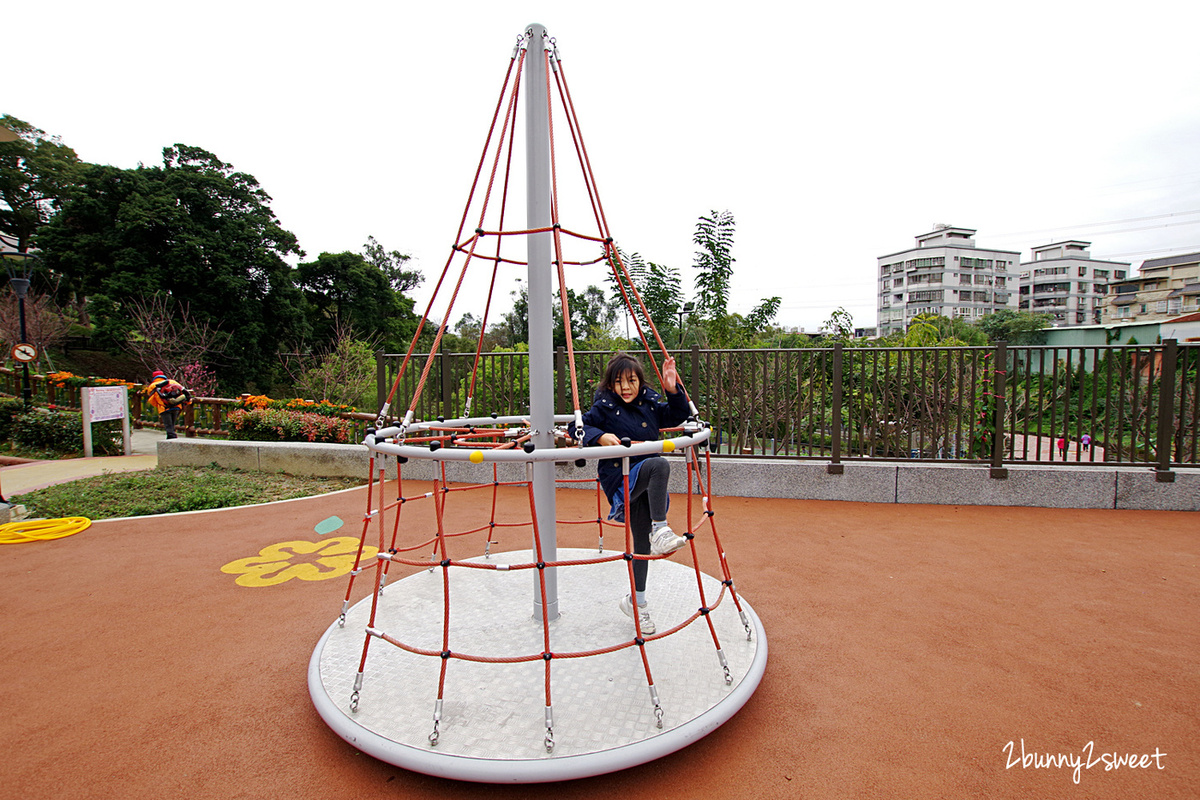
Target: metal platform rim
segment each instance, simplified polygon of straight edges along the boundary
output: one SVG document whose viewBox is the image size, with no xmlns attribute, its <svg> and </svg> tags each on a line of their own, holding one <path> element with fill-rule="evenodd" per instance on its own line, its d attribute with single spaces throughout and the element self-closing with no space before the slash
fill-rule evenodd
<svg viewBox="0 0 1200 800">
<path fill-rule="evenodd" d="M 335 703 L 326 690 L 321 673 L 321 657 L 327 640 L 338 627 L 336 619 L 326 630 L 313 651 L 308 670 L 309 691 L 316 709 L 328 726 L 344 740 L 359 750 L 379 760 L 416 772 L 438 777 L 481 783 L 514 784 L 541 783 L 582 778 L 619 771 L 664 757 L 708 735 L 730 719 L 747 703 L 761 681 L 766 667 L 768 647 L 761 621 L 745 598 L 741 597 L 741 604 L 757 638 L 754 657 L 746 673 L 725 698 L 694 718 L 647 739 L 603 750 L 550 758 L 479 758 L 441 752 L 428 748 L 418 748 L 386 738 L 354 721 Z"/>
</svg>

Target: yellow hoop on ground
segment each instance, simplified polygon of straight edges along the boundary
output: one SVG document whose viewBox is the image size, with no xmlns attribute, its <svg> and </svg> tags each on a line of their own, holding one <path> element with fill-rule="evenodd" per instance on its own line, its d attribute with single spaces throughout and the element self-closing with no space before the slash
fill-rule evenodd
<svg viewBox="0 0 1200 800">
<path fill-rule="evenodd" d="M 0 544 L 11 544 L 35 541 L 45 541 L 63 538 L 79 533 L 91 526 L 91 519 L 84 517 L 70 517 L 57 519 L 21 521 L 0 525 Z"/>
</svg>

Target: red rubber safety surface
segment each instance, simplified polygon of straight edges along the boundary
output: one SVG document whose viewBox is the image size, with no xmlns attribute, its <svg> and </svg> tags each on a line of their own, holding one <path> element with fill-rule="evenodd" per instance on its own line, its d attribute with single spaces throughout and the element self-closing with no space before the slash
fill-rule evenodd
<svg viewBox="0 0 1200 800">
<path fill-rule="evenodd" d="M 859 504 L 834 502 L 717 498 L 713 507 L 737 586 L 761 618 L 771 647 L 766 675 L 751 701 L 726 725 L 680 753 L 624 772 L 562 784 L 487 787 L 413 774 L 358 753 L 326 727 L 310 703 L 305 674 L 315 643 L 339 611 L 347 579 L 293 580 L 262 588 L 240 586 L 221 567 L 279 542 L 359 534 L 365 502 L 363 489 L 289 503 L 169 517 L 102 521 L 77 536 L 0 550 L 1 798 L 449 798 L 600 797 L 1193 798 L 1200 782 L 1200 518 L 1192 513 Z M 595 494 L 570 490 L 558 493 L 559 517 L 595 515 Z M 452 495 L 450 523 L 489 512 L 490 496 Z M 528 518 L 525 490 L 504 487 L 496 519 Z M 434 531 L 431 502 L 405 505 L 404 529 Z M 587 525 L 561 528 L 560 545 L 588 546 L 594 535 Z M 527 532 L 502 528 L 499 549 L 528 549 Z M 335 514 L 347 524 L 321 536 L 313 527 Z M 672 501 L 672 526 L 682 529 L 685 497 Z M 353 601 L 368 591 L 372 575 L 362 574 Z M 704 569 L 715 573 L 711 550 L 704 550 Z M 409 481 L 406 496 L 429 488 Z"/>
</svg>

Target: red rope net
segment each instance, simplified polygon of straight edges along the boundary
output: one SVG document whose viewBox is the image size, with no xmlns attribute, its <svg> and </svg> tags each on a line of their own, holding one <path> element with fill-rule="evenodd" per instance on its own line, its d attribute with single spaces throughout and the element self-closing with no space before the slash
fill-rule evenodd
<svg viewBox="0 0 1200 800">
<path fill-rule="evenodd" d="M 429 492 L 404 495 L 403 458 L 397 458 L 395 483 L 385 480 L 387 454 L 371 452 L 369 490 L 358 549 L 339 618 L 344 623 L 357 577 L 372 566 L 363 554 L 373 532 L 378 553 L 374 562 L 374 588 L 350 710 L 356 710 L 373 639 L 415 654 L 441 659 L 431 744 L 436 744 L 447 675 L 455 662 L 508 663 L 543 661 L 546 710 L 552 706 L 552 668 L 555 661 L 591 657 L 637 647 L 661 728 L 661 718 L 646 644 L 678 632 L 704 617 L 714 647 L 731 680 L 711 613 L 728 600 L 735 606 L 749 639 L 751 630 L 733 583 L 712 508 L 709 453 L 691 445 L 683 452 L 687 469 L 686 540 L 697 583 L 697 607 L 687 618 L 665 630 L 647 634 L 636 612 L 631 637 L 586 650 L 553 650 L 547 608 L 546 569 L 626 562 L 631 597 L 635 590 L 634 563 L 667 557 L 634 554 L 628 513 L 622 524 L 605 519 L 598 479 L 564 479 L 560 484 L 593 484 L 596 496 L 596 514 L 590 518 L 556 520 L 560 526 L 596 525 L 597 552 L 593 558 L 545 561 L 543 555 L 532 479 L 500 481 L 499 465 L 492 463 L 492 480 L 455 485 L 448 479 L 444 460 Z M 427 445 L 430 450 L 459 447 L 480 451 L 520 447 L 530 434 L 500 425 L 424 424 L 408 438 L 403 434 L 417 407 L 459 295 L 470 270 L 482 264 L 490 269 L 488 293 L 463 413 L 468 419 L 500 265 L 526 265 L 503 251 L 508 238 L 550 232 L 566 337 L 572 401 L 577 420 L 581 410 L 567 280 L 567 267 L 603 263 L 611 270 L 655 375 L 662 380 L 650 338 L 664 357 L 668 354 L 610 232 L 564 70 L 556 50 L 546 50 L 546 84 L 527 89 L 546 93 L 549 120 L 552 187 L 550 227 L 531 230 L 506 228 L 506 206 L 512 179 L 513 151 L 525 48 L 518 46 L 510 60 L 451 250 L 377 420 L 382 429 L 438 296 L 448 281 L 454 287 L 429 350 L 397 441 Z M 451 649 L 451 609 L 455 602 L 451 575 L 460 570 L 535 571 L 541 600 L 543 636 L 540 651 L 501 656 Z M 440 649 L 413 645 L 400 634 L 379 629 L 380 598 L 393 564 L 441 571 L 442 617 Z M 561 224 L 554 120 L 557 100 L 581 172 L 595 230 L 581 233 Z M 498 529 L 526 529 L 533 535 L 533 561 L 513 564 L 489 562 Z M 477 496 L 490 493 L 490 514 L 456 530 L 449 527 L 447 510 L 452 496 Z M 517 520 L 497 520 L 499 492 L 520 487 L 526 490 L 530 516 Z M 702 533 L 714 549 L 720 569 L 720 589 L 713 598 L 701 578 L 698 536 Z M 434 507 L 435 531 L 411 530 L 400 524 L 406 505 L 428 502 Z M 594 259 L 567 259 L 567 241 L 600 247 Z M 623 550 L 605 551 L 604 533 L 615 526 L 623 532 Z M 483 554 L 483 560 L 451 557 L 451 541 L 455 550 Z M 484 239 L 494 239 L 496 245 L 484 253 Z M 548 721 L 546 744 L 552 750 L 552 732 Z M 451 277 L 456 259 L 463 259 L 456 277 Z M 469 219 L 475 220 L 473 232 L 464 236 Z M 499 203 L 491 202 L 499 178 Z"/>
</svg>

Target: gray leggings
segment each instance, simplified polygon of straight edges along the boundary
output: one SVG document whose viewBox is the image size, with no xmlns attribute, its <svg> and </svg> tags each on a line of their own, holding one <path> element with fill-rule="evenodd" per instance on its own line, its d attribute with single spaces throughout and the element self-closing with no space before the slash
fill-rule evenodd
<svg viewBox="0 0 1200 800">
<path fill-rule="evenodd" d="M 628 512 L 635 554 L 647 555 L 651 553 L 650 542 L 651 520 L 665 520 L 667 515 L 667 486 L 670 473 L 670 463 L 657 455 L 641 462 L 636 483 L 630 489 Z M 645 591 L 648 568 L 648 562 L 644 560 L 634 560 L 633 567 L 636 591 Z"/>
</svg>

